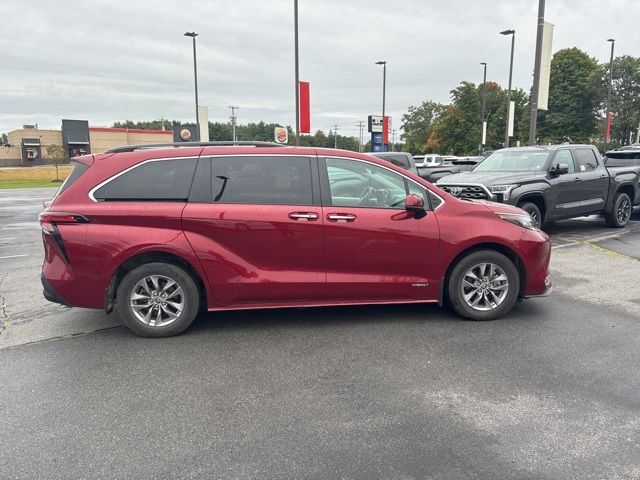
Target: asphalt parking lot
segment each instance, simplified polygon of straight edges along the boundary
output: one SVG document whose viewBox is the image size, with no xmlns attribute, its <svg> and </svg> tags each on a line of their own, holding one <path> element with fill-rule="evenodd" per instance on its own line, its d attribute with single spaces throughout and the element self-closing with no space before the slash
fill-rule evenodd
<svg viewBox="0 0 640 480">
<path fill-rule="evenodd" d="M 428 305 L 248 311 L 212 314 L 199 319 L 182 336 L 165 339 L 141 339 L 120 326 L 117 314 L 58 306 L 43 300 L 39 278 L 42 250 L 37 214 L 53 190 L 0 190 L 0 478 L 363 478 L 408 479 L 412 478 L 607 479 L 640 478 L 640 214 L 638 209 L 626 230 L 610 229 L 597 217 L 560 222 L 547 228 L 553 239 L 552 279 L 557 286 L 551 297 L 519 303 L 507 318 L 485 323 L 462 321 L 444 309 Z"/>
</svg>

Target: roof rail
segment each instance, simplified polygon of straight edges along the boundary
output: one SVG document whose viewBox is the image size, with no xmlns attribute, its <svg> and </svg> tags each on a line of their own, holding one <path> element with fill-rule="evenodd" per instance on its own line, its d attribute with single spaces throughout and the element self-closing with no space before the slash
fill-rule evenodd
<svg viewBox="0 0 640 480">
<path fill-rule="evenodd" d="M 184 142 L 176 143 L 146 144 L 128 145 L 111 148 L 103 153 L 114 153 L 131 152 L 137 150 L 159 148 L 197 147 L 198 146 L 243 146 L 266 147 L 280 147 L 287 146 L 271 142 L 257 141 L 211 141 L 209 142 Z"/>
</svg>

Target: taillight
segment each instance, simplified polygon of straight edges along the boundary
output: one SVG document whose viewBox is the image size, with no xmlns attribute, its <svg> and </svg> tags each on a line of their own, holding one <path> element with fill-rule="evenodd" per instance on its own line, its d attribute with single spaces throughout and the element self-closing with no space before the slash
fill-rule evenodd
<svg viewBox="0 0 640 480">
<path fill-rule="evenodd" d="M 47 238 L 52 238 L 64 261 L 68 264 L 69 259 L 60 230 L 58 229 L 58 225 L 82 224 L 89 223 L 89 219 L 83 215 L 74 213 L 62 212 L 53 212 L 45 211 L 39 214 L 39 220 L 42 227 L 43 239 L 45 243 L 45 253 L 47 260 L 51 252 L 47 248 Z"/>
<path fill-rule="evenodd" d="M 39 220 L 41 224 L 65 224 L 84 223 L 88 223 L 91 221 L 85 216 L 80 214 L 63 212 L 51 212 L 45 211 L 39 214 Z"/>
</svg>

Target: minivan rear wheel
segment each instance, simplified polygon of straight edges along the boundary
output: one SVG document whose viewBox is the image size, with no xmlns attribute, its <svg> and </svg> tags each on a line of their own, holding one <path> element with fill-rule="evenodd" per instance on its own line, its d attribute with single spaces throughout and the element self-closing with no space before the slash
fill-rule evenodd
<svg viewBox="0 0 640 480">
<path fill-rule="evenodd" d="M 123 322 L 129 329 L 138 334 L 149 337 L 162 337 L 176 335 L 184 331 L 194 320 L 199 310 L 200 300 L 199 290 L 191 275 L 182 268 L 172 264 L 157 262 L 141 265 L 130 272 L 123 278 L 118 288 L 116 302 L 118 311 Z"/>
<path fill-rule="evenodd" d="M 503 254 L 490 250 L 480 250 L 463 257 L 455 266 L 451 272 L 448 283 L 448 295 L 449 301 L 454 310 L 462 317 L 473 320 L 490 320 L 498 318 L 509 312 L 518 298 L 520 283 L 519 273 L 513 262 Z"/>
</svg>

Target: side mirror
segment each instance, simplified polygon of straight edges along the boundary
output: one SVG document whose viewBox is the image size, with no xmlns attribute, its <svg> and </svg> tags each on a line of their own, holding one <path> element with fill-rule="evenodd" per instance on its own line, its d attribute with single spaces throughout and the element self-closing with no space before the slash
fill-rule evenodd
<svg viewBox="0 0 640 480">
<path fill-rule="evenodd" d="M 413 214 L 415 218 L 419 219 L 426 216 L 426 212 L 424 204 L 424 200 L 422 197 L 415 194 L 408 194 L 405 199 L 405 207 L 406 211 Z"/>
<path fill-rule="evenodd" d="M 563 163 L 560 163 L 550 169 L 550 173 L 553 175 L 557 176 L 561 175 L 566 174 L 569 172 L 569 168 L 567 164 Z"/>
</svg>

